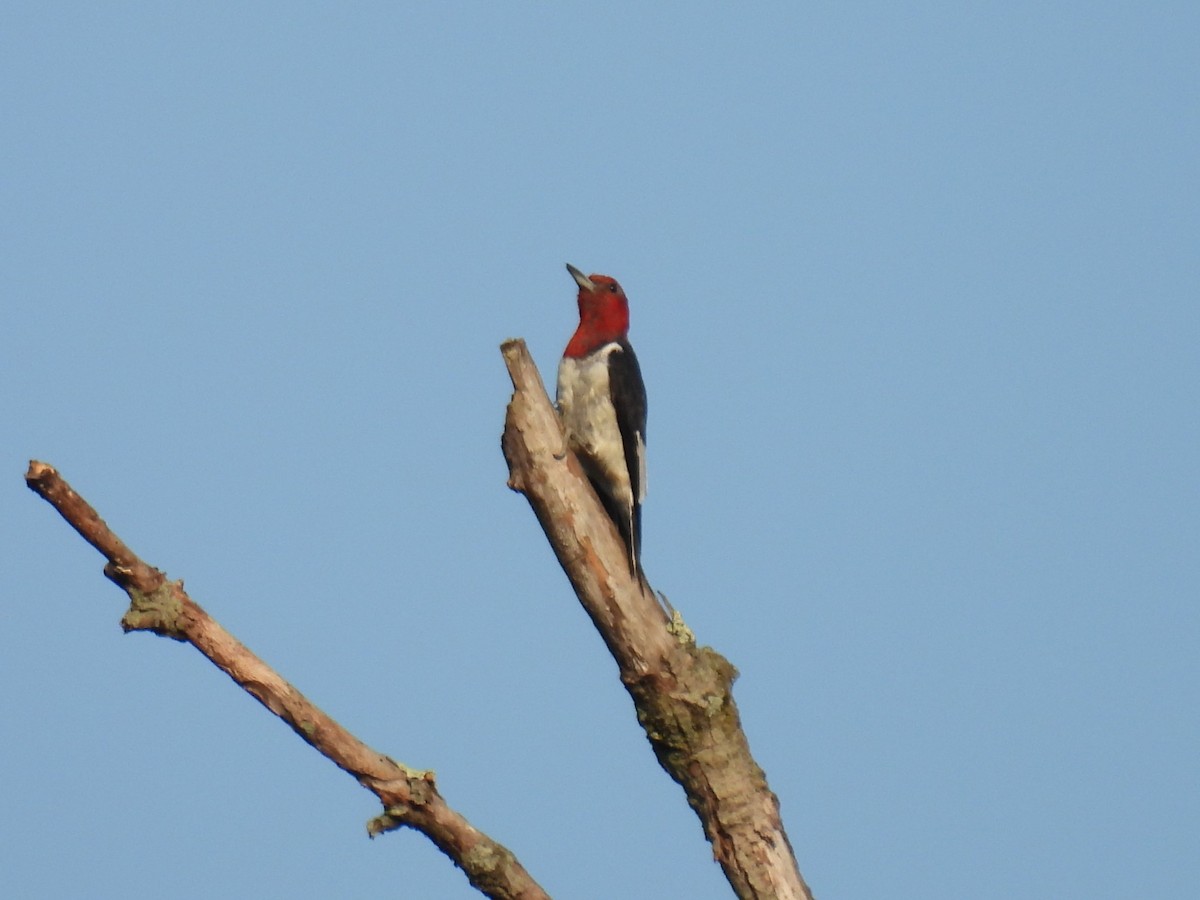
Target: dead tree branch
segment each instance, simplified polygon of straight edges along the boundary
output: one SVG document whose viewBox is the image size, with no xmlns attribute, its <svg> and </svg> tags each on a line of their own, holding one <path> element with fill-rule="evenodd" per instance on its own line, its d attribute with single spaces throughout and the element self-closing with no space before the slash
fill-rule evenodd
<svg viewBox="0 0 1200 900">
<path fill-rule="evenodd" d="M 107 559 L 104 574 L 127 593 L 132 603 L 121 621 L 125 631 L 145 630 L 191 644 L 251 695 L 290 726 L 305 741 L 378 797 L 385 811 L 367 824 L 370 836 L 407 826 L 422 832 L 465 872 L 471 884 L 487 896 L 501 900 L 544 900 L 548 897 L 510 851 L 473 827 L 462 815 L 449 807 L 437 789 L 433 772 L 410 769 L 369 747 L 318 708 L 218 624 L 184 592 L 182 581 L 169 581 L 162 572 L 144 562 L 118 538 L 94 510 L 50 465 L 32 460 L 26 476 L 27 486 L 52 505 L 75 530 Z"/>
<path fill-rule="evenodd" d="M 779 814 L 778 801 L 752 757 L 731 692 L 736 669 L 710 647 L 699 647 L 677 613 L 670 621 L 651 590 L 631 576 L 622 542 L 572 453 L 566 447 L 559 421 L 523 340 L 509 340 L 501 348 L 515 391 L 508 407 L 502 446 L 510 471 L 509 486 L 527 497 L 580 601 L 618 664 L 621 680 L 633 699 L 638 717 L 663 769 L 684 788 L 689 805 L 697 812 L 718 862 L 741 900 L 811 900 L 811 893 L 800 874 Z"/>
</svg>

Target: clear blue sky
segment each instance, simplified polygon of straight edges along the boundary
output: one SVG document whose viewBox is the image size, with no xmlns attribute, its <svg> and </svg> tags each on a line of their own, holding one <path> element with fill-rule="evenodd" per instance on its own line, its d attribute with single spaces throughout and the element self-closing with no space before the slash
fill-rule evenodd
<svg viewBox="0 0 1200 900">
<path fill-rule="evenodd" d="M 564 261 L 623 281 L 650 396 L 646 568 L 700 637 L 740 667 L 736 698 L 807 878 L 820 898 L 1193 898 L 1200 878 L 1200 351 L 1200 8 L 1194 3 L 774 4 L 121 4 L 9 2 L 0 29 L 0 279 L 0 540 L 3 584 L 0 866 L 12 897 L 477 897 L 461 875 L 415 832 L 365 839 L 375 802 L 186 646 L 118 630 L 125 597 L 101 577 L 101 559 L 22 484 L 28 458 L 52 462 L 146 560 L 185 581 L 194 598 L 312 699 L 380 751 L 436 773 L 448 801 L 513 851 L 560 898 L 727 898 L 728 889 L 681 791 L 657 767 L 601 642 L 575 601 L 524 500 L 506 489 L 499 439 L 509 388 L 497 344 L 524 336 L 548 379 L 574 324 L 574 291 Z"/>
</svg>

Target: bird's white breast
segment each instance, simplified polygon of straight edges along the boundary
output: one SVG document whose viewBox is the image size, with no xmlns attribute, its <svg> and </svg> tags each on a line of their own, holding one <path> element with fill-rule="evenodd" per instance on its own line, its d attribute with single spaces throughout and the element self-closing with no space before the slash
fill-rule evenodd
<svg viewBox="0 0 1200 900">
<path fill-rule="evenodd" d="M 559 367 L 557 385 L 557 402 L 570 445 L 585 467 L 615 488 L 620 500 L 625 503 L 632 503 L 632 493 L 622 440 L 610 392 L 608 358 L 612 352 L 624 352 L 619 344 L 611 343 L 582 358 L 563 357 Z"/>
</svg>

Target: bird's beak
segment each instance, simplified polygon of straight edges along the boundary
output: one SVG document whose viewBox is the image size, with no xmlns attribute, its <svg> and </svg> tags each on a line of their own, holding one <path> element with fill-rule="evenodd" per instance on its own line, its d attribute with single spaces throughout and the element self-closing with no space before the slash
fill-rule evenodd
<svg viewBox="0 0 1200 900">
<path fill-rule="evenodd" d="M 580 288 L 589 292 L 596 292 L 596 285 L 584 273 L 569 263 L 565 266 Z"/>
</svg>

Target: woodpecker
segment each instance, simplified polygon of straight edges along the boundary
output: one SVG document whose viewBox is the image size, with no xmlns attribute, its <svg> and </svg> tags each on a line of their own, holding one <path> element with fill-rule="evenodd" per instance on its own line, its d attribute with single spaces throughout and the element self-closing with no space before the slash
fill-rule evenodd
<svg viewBox="0 0 1200 900">
<path fill-rule="evenodd" d="M 613 278 L 603 275 L 587 275 L 568 263 L 566 267 L 578 286 L 579 325 L 564 350 L 557 377 L 557 401 L 567 439 L 628 549 L 631 575 L 640 577 L 641 507 L 646 491 L 645 439 L 647 409 L 646 394 L 638 360 L 628 340 L 629 312 L 625 292 Z"/>
</svg>

